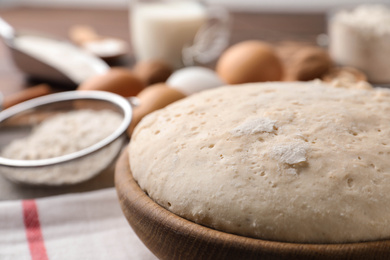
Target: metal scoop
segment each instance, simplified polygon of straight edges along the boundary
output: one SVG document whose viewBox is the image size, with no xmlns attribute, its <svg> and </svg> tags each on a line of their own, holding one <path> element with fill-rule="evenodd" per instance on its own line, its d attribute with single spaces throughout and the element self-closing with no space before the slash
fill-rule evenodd
<svg viewBox="0 0 390 260">
<path fill-rule="evenodd" d="M 109 67 L 104 61 L 97 57 L 84 51 L 70 43 L 56 39 L 52 37 L 34 33 L 23 33 L 17 32 L 5 21 L 0 16 L 0 36 L 5 44 L 9 49 L 13 60 L 15 64 L 20 70 L 33 77 L 70 85 L 78 85 L 84 80 L 75 77 L 66 72 L 62 69 L 51 64 L 36 56 L 34 56 L 19 48 L 15 43 L 16 38 L 23 35 L 33 35 L 48 39 L 52 39 L 63 44 L 65 43 L 70 45 L 74 48 L 83 53 L 88 59 L 88 64 L 99 74 L 103 73 L 109 69 Z M 64 56 L 59 56 L 57 60 L 62 60 Z"/>
</svg>

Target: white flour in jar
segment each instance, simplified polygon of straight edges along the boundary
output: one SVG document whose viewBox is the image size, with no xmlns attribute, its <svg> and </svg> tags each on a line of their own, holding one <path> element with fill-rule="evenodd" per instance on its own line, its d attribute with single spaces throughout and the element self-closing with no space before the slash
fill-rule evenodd
<svg viewBox="0 0 390 260">
<path fill-rule="evenodd" d="M 86 109 L 61 114 L 51 117 L 35 127 L 30 135 L 24 138 L 13 141 L 1 151 L 1 156 L 12 159 L 29 160 L 36 160 L 56 157 L 75 152 L 90 146 L 104 139 L 116 130 L 122 122 L 122 117 L 118 114 L 108 110 L 95 111 Z M 5 176 L 13 181 L 34 184 L 46 184 L 55 185 L 75 183 L 89 179 L 111 163 L 123 145 L 123 139 L 119 139 L 107 147 L 93 154 L 74 161 L 62 164 L 33 169 L 6 169 L 2 172 Z"/>
<path fill-rule="evenodd" d="M 342 11 L 337 13 L 330 19 L 329 26 L 330 45 L 329 48 L 330 54 L 335 62 L 341 65 L 351 66 L 360 69 L 366 73 L 369 81 L 375 83 L 390 83 L 390 8 L 383 5 L 361 5 L 350 11 Z"/>
</svg>

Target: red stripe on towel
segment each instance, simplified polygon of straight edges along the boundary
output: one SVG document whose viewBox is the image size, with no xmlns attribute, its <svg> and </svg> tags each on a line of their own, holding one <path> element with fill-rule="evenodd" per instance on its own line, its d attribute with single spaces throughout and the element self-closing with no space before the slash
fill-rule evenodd
<svg viewBox="0 0 390 260">
<path fill-rule="evenodd" d="M 39 218 L 37 207 L 35 200 L 24 200 L 22 203 L 23 211 L 23 215 L 26 234 L 27 240 L 29 247 L 32 260 L 48 260 L 48 258 L 43 238 Z"/>
</svg>

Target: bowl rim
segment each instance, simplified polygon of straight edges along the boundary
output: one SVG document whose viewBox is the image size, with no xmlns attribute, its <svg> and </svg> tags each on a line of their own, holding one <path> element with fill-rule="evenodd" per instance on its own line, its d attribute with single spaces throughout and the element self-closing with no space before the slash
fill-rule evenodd
<svg viewBox="0 0 390 260">
<path fill-rule="evenodd" d="M 104 91 L 97 91 L 93 90 L 85 91 L 68 91 L 46 95 L 26 101 L 11 107 L 0 112 L 0 123 L 13 116 L 25 111 L 42 105 L 46 105 L 58 102 L 67 101 L 86 99 L 95 100 L 106 101 L 119 107 L 124 115 L 121 123 L 117 129 L 111 134 L 97 143 L 78 151 L 68 154 L 51 158 L 36 160 L 20 160 L 5 158 L 0 155 L 0 166 L 15 167 L 37 167 L 46 166 L 68 162 L 77 159 L 81 158 L 101 149 L 114 141 L 124 134 L 131 122 L 132 118 L 132 108 L 130 102 L 125 98 L 117 94 Z"/>
<path fill-rule="evenodd" d="M 168 255 L 160 252 L 162 245 L 152 245 L 148 231 L 140 229 L 141 221 L 145 221 L 148 225 L 152 225 L 154 230 L 150 232 L 156 232 L 156 225 L 164 230 L 165 234 L 170 232 L 182 237 L 189 236 L 198 244 L 202 242 L 195 241 L 198 237 L 202 237 L 209 242 L 223 246 L 226 252 L 220 253 L 230 259 L 232 254 L 239 252 L 240 255 L 248 253 L 241 250 L 253 250 L 247 257 L 251 259 L 258 259 L 259 256 L 269 259 L 297 259 L 297 257 L 307 259 L 329 259 L 329 257 L 337 257 L 333 259 L 376 259 L 390 255 L 390 240 L 381 240 L 361 242 L 335 243 L 301 243 L 285 242 L 266 240 L 238 235 L 221 231 L 204 226 L 183 218 L 169 211 L 152 200 L 140 187 L 133 177 L 131 172 L 127 147 L 122 153 L 117 161 L 115 172 L 115 185 L 122 210 L 130 225 L 143 242 L 155 255 L 164 259 L 173 259 Z M 186 254 L 186 257 L 178 259 L 196 259 L 196 256 L 193 258 L 183 251 L 179 252 L 173 250 L 180 250 L 169 248 L 174 255 Z M 135 217 L 128 217 L 135 214 L 146 219 L 140 220 Z M 231 253 L 229 247 L 233 247 Z"/>
</svg>

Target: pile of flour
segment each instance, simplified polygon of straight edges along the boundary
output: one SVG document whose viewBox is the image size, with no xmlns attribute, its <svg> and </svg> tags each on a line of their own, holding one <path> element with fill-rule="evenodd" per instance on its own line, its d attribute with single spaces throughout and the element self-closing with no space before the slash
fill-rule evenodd
<svg viewBox="0 0 390 260">
<path fill-rule="evenodd" d="M 57 157 L 79 151 L 97 143 L 110 135 L 118 128 L 122 121 L 122 116 L 112 111 L 106 110 L 97 111 L 84 109 L 73 111 L 52 116 L 36 126 L 28 136 L 13 141 L 0 152 L 1 156 L 5 158 L 23 160 L 37 160 Z M 77 160 L 57 165 L 33 168 L 5 168 L 1 171 L 7 178 L 17 182 L 35 184 L 56 185 L 77 183 L 88 179 L 97 174 L 111 163 L 117 154 L 123 144 L 123 139 L 118 139 L 106 148 Z"/>
</svg>

